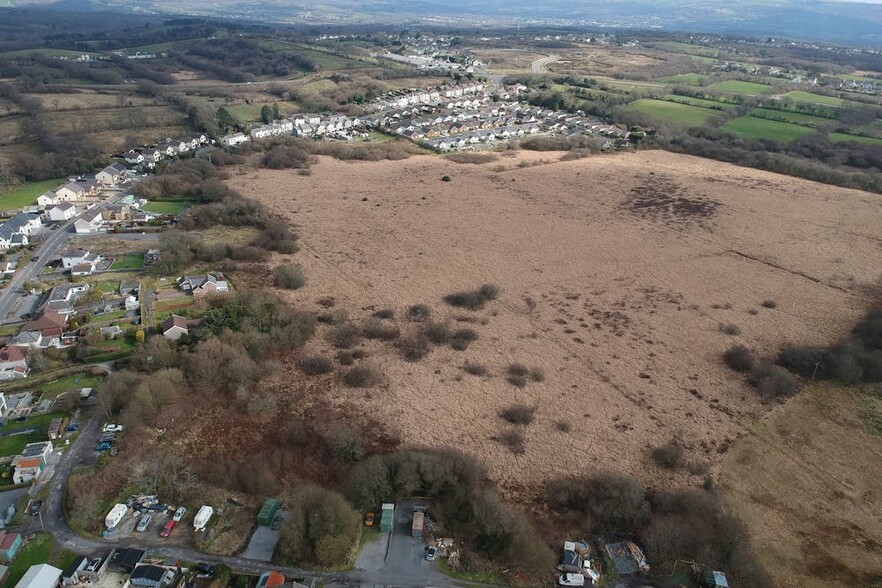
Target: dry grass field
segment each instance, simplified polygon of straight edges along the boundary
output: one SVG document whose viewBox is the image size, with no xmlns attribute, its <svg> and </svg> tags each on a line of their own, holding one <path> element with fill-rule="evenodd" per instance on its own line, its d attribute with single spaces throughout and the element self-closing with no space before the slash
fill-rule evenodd
<svg viewBox="0 0 882 588">
<path fill-rule="evenodd" d="M 845 335 L 865 309 L 882 267 L 882 203 L 877 196 L 691 157 L 652 151 L 559 161 L 561 154 L 516 152 L 482 165 L 460 164 L 433 155 L 401 161 L 349 163 L 323 158 L 307 176 L 293 171 L 252 171 L 229 180 L 234 187 L 291 220 L 301 235 L 302 251 L 296 255 L 309 280 L 303 289 L 285 293 L 294 303 L 321 312 L 344 312 L 355 325 L 379 309 L 394 309 L 395 321 L 405 334 L 419 327 L 403 318 L 409 305 L 428 304 L 435 319 L 475 330 L 480 338 L 462 352 L 440 345 L 418 362 L 405 362 L 393 345 L 373 340 L 359 344 L 368 361 L 382 370 L 386 382 L 370 389 L 343 388 L 338 373 L 318 377 L 316 388 L 323 400 L 386 425 L 405 442 L 454 446 L 480 457 L 508 496 L 528 497 L 551 477 L 592 468 L 624 469 L 651 486 L 701 481 L 708 472 L 718 472 L 721 455 L 756 419 L 769 411 L 746 384 L 724 367 L 719 356 L 733 343 L 742 343 L 761 353 L 773 353 L 784 343 L 826 343 Z M 533 423 L 516 426 L 524 438 L 524 452 L 514 452 L 496 440 L 511 427 L 498 414 L 513 403 L 536 408 Z M 501 295 L 478 312 L 452 308 L 441 300 L 451 292 L 473 289 L 487 282 L 498 285 Z M 657 469 L 648 455 L 652 449 L 674 439 L 685 446 L 689 467 L 673 472 Z M 545 377 L 520 387 L 510 384 L 505 372 L 512 361 L 542 369 Z M 489 373 L 481 377 L 463 373 L 466 361 L 484 365 Z M 318 336 L 306 352 L 333 353 L 323 336 Z M 777 308 L 762 307 L 765 300 L 775 300 Z"/>
<path fill-rule="evenodd" d="M 870 397 L 858 390 L 819 385 L 810 388 L 752 428 L 749 434 L 735 443 L 723 461 L 721 485 L 730 507 L 747 524 L 758 559 L 775 580 L 774 585 L 784 588 L 882 586 L 882 436 L 868 432 L 864 422 Z"/>
</svg>

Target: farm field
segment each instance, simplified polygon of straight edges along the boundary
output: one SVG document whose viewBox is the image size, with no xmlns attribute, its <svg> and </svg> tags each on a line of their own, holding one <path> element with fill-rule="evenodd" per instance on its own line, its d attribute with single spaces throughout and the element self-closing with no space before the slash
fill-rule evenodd
<svg viewBox="0 0 882 588">
<path fill-rule="evenodd" d="M 640 99 L 628 105 L 625 110 L 640 112 L 650 115 L 664 121 L 686 126 L 702 126 L 719 116 L 721 112 L 701 107 L 653 99 Z"/>
<path fill-rule="evenodd" d="M 188 208 L 192 205 L 192 201 L 184 200 L 163 200 L 161 201 L 150 201 L 143 207 L 145 211 L 153 212 L 159 214 L 178 214 Z"/>
<path fill-rule="evenodd" d="M 828 134 L 828 139 L 833 143 L 850 141 L 860 143 L 876 145 L 882 145 L 882 138 L 862 136 L 845 133 L 834 132 Z"/>
<path fill-rule="evenodd" d="M 812 128 L 795 124 L 765 119 L 749 116 L 744 116 L 733 119 L 726 124 L 720 129 L 737 134 L 749 139 L 765 139 L 783 142 L 791 142 L 807 136 L 815 132 Z"/>
<path fill-rule="evenodd" d="M 832 122 L 836 119 L 831 119 L 807 114 L 757 107 L 751 112 L 762 115 L 784 119 L 784 122 L 790 122 L 796 124 L 814 126 Z"/>
<path fill-rule="evenodd" d="M 672 84 L 680 84 L 692 86 L 700 86 L 702 82 L 708 79 L 707 75 L 695 73 L 691 73 L 687 74 L 682 74 L 660 78 L 656 81 Z"/>
<path fill-rule="evenodd" d="M 795 91 L 786 93 L 784 96 L 793 100 L 804 102 L 833 106 L 841 106 L 845 101 L 840 98 L 811 93 L 802 91 Z"/>
<path fill-rule="evenodd" d="M 878 483 L 882 476 L 882 431 L 870 432 L 862 420 L 868 407 L 867 392 L 824 384 L 811 386 L 772 414 L 770 418 L 756 423 L 745 437 L 735 442 L 723 461 L 720 486 L 729 508 L 748 526 L 754 552 L 763 566 L 772 576 L 772 585 L 787 588 L 849 588 L 857 586 L 877 586 L 882 574 L 882 563 L 876 546 L 882 544 L 882 504 Z"/>
<path fill-rule="evenodd" d="M 708 108 L 716 108 L 731 109 L 736 107 L 738 105 L 712 100 L 672 94 L 665 96 L 664 100 Z"/>
<path fill-rule="evenodd" d="M 57 187 L 61 184 L 65 182 L 64 178 L 53 179 L 30 182 L 17 187 L 7 192 L 0 194 L 0 210 L 11 210 L 35 204 L 38 197 L 45 192 Z"/>
<path fill-rule="evenodd" d="M 378 309 L 391 309 L 405 337 L 419 326 L 403 317 L 410 305 L 427 304 L 434 320 L 473 329 L 478 337 L 464 352 L 440 345 L 418 362 L 405 362 L 394 345 L 370 339 L 357 346 L 384 375 L 385 383 L 366 392 L 343 387 L 335 374 L 314 379 L 315 403 L 329 403 L 345 413 L 371 415 L 407 443 L 457 447 L 480 458 L 508 497 L 534 499 L 549 478 L 611 463 L 653 487 L 684 482 L 699 486 L 705 476 L 653 468 L 649 450 L 676 437 L 687 450 L 687 460 L 717 472 L 724 447 L 770 410 L 743 381 L 722 365 L 721 354 L 736 342 L 769 356 L 785 343 L 826 344 L 848 333 L 869 302 L 869 289 L 879 281 L 882 253 L 877 244 L 882 204 L 875 195 L 656 150 L 560 162 L 561 153 L 516 152 L 485 164 L 462 165 L 434 156 L 416 156 L 403 161 L 343 162 L 322 158 L 308 177 L 291 170 L 261 170 L 231 177 L 230 185 L 296 224 L 302 249 L 297 258 L 308 279 L 303 289 L 279 292 L 299 308 L 323 310 L 316 302 L 326 298 L 356 326 Z M 495 440 L 508 429 L 498 412 L 514 403 L 536 408 L 533 423 L 522 427 L 525 451 L 516 454 Z M 478 312 L 451 308 L 442 297 L 486 283 L 498 285 L 500 297 Z M 544 378 L 520 388 L 508 382 L 505 372 L 512 361 L 543 370 Z M 283 394 L 297 363 L 293 359 L 266 380 L 266 388 Z M 337 354 L 327 341 L 329 326 L 323 323 L 303 353 Z M 489 374 L 475 377 L 462 371 L 466 361 L 483 365 Z M 736 324 L 740 335 L 724 335 L 719 325 Z M 777 302 L 775 310 L 760 306 L 767 298 Z"/>
<path fill-rule="evenodd" d="M 709 85 L 707 89 L 716 90 L 721 92 L 725 92 L 749 95 L 757 95 L 765 93 L 773 87 L 769 85 L 737 80 L 726 80 Z"/>
</svg>

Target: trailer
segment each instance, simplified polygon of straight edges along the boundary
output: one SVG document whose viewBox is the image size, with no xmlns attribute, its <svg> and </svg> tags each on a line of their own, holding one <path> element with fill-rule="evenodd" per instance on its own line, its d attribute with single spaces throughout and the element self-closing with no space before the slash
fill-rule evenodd
<svg viewBox="0 0 882 588">
<path fill-rule="evenodd" d="M 257 524 L 260 526 L 270 526 L 278 512 L 280 507 L 280 503 L 277 499 L 269 498 L 264 503 L 257 516 Z"/>
<path fill-rule="evenodd" d="M 213 514 L 213 507 L 204 504 L 197 513 L 194 519 L 194 527 L 196 531 L 200 531 L 204 530 Z"/>
<path fill-rule="evenodd" d="M 382 512 L 380 524 L 380 533 L 391 533 L 394 525 L 394 511 L 395 505 L 392 503 L 382 503 Z"/>
<path fill-rule="evenodd" d="M 108 530 L 114 529 L 122 520 L 128 512 L 128 507 L 124 504 L 117 503 L 107 515 L 105 519 L 105 523 Z"/>
<path fill-rule="evenodd" d="M 423 533 L 425 517 L 425 513 L 422 511 L 416 511 L 413 516 L 412 529 L 412 537 L 422 537 Z"/>
</svg>

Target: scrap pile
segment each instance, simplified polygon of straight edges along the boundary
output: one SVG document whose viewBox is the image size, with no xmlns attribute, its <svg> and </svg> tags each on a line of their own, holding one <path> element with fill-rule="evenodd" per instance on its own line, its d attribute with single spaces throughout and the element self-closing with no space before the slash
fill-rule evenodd
<svg viewBox="0 0 882 588">
<path fill-rule="evenodd" d="M 127 507 L 139 513 L 154 512 L 173 512 L 175 508 L 161 503 L 156 495 L 133 495 L 124 503 Z"/>
</svg>

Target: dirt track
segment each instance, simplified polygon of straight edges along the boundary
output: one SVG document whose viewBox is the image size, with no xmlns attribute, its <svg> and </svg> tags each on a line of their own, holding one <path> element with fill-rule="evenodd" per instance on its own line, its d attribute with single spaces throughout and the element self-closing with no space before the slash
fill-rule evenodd
<svg viewBox="0 0 882 588">
<path fill-rule="evenodd" d="M 349 163 L 323 159 L 308 177 L 292 171 L 261 171 L 233 177 L 231 185 L 287 217 L 297 226 L 303 249 L 296 257 L 308 276 L 308 286 L 287 295 L 298 304 L 321 311 L 315 301 L 329 296 L 358 323 L 375 309 L 394 308 L 399 317 L 409 304 L 427 303 L 438 317 L 474 315 L 480 338 L 465 352 L 440 347 L 418 363 L 407 363 L 388 345 L 369 341 L 364 348 L 387 375 L 388 385 L 367 394 L 342 388 L 328 375 L 329 393 L 340 404 L 355 403 L 398 430 L 406 442 L 451 445 L 480 456 L 502 487 L 513 493 L 536 487 L 551 477 L 594 467 L 625 469 L 650 484 L 661 485 L 678 476 L 653 467 L 649 450 L 674 438 L 686 445 L 696 482 L 752 420 L 767 410 L 744 383 L 721 365 L 720 354 L 735 342 L 769 353 L 785 342 L 823 343 L 844 335 L 863 311 L 882 268 L 882 197 L 665 152 L 639 152 L 557 163 L 560 154 L 522 152 L 485 165 L 458 165 L 432 155 L 391 162 Z M 535 422 L 525 428 L 526 454 L 516 455 L 492 439 L 506 428 L 497 411 L 515 402 L 537 407 Z M 446 293 L 495 282 L 503 293 L 484 310 L 473 313 L 448 308 L 441 300 Z M 505 381 L 505 366 L 514 361 L 544 368 L 546 380 L 518 389 Z M 486 364 L 493 377 L 465 376 L 460 368 L 466 359 Z M 742 334 L 733 337 L 720 331 L 722 322 L 737 325 Z M 318 337 L 309 350 L 326 350 L 327 344 Z M 760 306 L 767 298 L 777 303 L 775 310 Z M 557 429 L 562 420 L 571 425 L 569 433 Z"/>
</svg>

